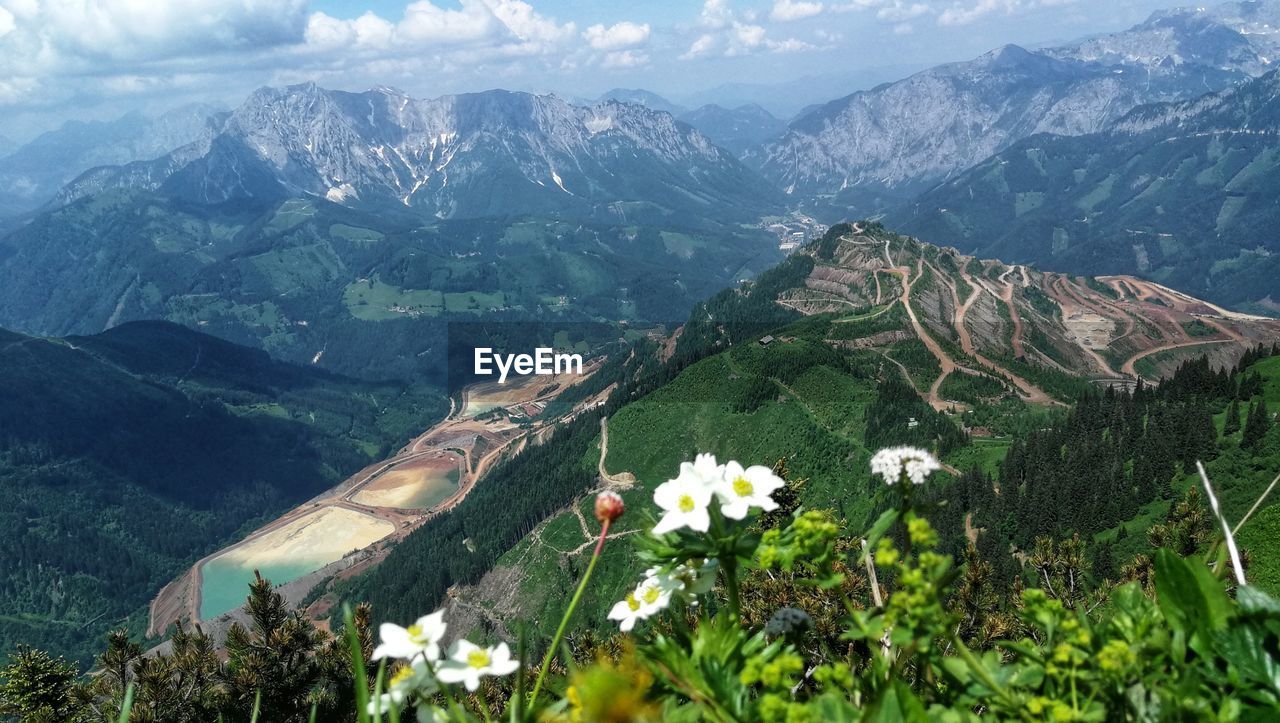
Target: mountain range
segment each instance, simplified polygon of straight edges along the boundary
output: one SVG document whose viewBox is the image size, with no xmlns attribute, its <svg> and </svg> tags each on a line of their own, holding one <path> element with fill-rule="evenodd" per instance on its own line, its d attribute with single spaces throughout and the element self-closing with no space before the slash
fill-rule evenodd
<svg viewBox="0 0 1280 723">
<path fill-rule="evenodd" d="M 671 218 L 738 218 L 743 207 L 764 210 L 781 208 L 776 192 L 730 154 L 666 113 L 608 99 L 584 108 L 554 97 L 496 90 L 420 101 L 387 87 L 363 93 L 344 93 L 305 84 L 257 91 L 228 116 L 213 135 L 154 160 L 96 169 L 71 182 L 58 196 L 61 204 L 112 188 L 142 189 L 201 204 L 280 200 L 300 193 L 359 208 L 403 207 L 430 218 L 453 219 L 547 213 L 599 221 L 630 223 Z"/>
<path fill-rule="evenodd" d="M 1276 310 L 1279 243 L 1271 231 L 1280 223 L 1280 161 L 1275 150 L 1280 139 L 1280 70 L 1226 90 L 1190 101 L 1144 106 L 1126 114 L 1097 133 L 1072 136 L 1042 134 L 1027 138 L 926 192 L 907 205 L 889 213 L 887 220 L 912 233 L 969 251 L 1080 273 L 1134 273 L 1235 306 L 1251 305 L 1272 314 Z"/>
<path fill-rule="evenodd" d="M 745 159 L 796 199 L 818 196 L 835 206 L 832 216 L 874 212 L 923 190 L 1036 133 L 1075 135 L 1097 132 L 1132 109 L 1145 103 L 1186 99 L 1259 74 L 1271 67 L 1280 37 L 1280 1 L 1229 3 L 1212 9 L 1188 8 L 1154 13 L 1147 21 L 1124 31 L 1060 47 L 1031 51 L 1009 45 L 967 62 L 944 65 L 827 103 L 792 121 L 784 136 L 746 154 Z"/>
</svg>

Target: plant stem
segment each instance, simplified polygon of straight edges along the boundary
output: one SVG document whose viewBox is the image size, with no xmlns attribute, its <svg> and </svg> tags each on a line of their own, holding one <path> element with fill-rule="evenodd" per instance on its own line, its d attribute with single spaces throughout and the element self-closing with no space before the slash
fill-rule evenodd
<svg viewBox="0 0 1280 723">
<path fill-rule="evenodd" d="M 1009 691 L 992 678 L 989 672 L 973 654 L 959 637 L 960 636 L 952 634 L 952 641 L 959 656 L 977 675 L 983 683 L 1000 697 L 1011 703 L 1018 703 Z"/>
<path fill-rule="evenodd" d="M 602 524 L 600 537 L 587 569 L 580 582 L 566 610 L 550 645 L 545 655 L 529 701 L 528 710 L 533 711 L 547 671 L 566 630 L 572 615 L 578 605 L 589 580 L 600 557 L 610 524 L 610 520 L 605 520 Z"/>
<path fill-rule="evenodd" d="M 741 623 L 741 612 L 739 583 L 737 577 L 737 558 L 732 552 L 720 558 L 720 565 L 725 577 L 730 609 L 737 621 Z"/>
</svg>

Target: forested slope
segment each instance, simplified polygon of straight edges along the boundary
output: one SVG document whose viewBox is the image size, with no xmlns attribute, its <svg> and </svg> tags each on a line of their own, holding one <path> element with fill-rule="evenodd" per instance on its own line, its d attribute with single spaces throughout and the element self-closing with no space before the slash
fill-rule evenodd
<svg viewBox="0 0 1280 723">
<path fill-rule="evenodd" d="M 18 640 L 84 659 L 96 646 L 102 632 L 123 622 L 140 623 L 141 608 L 157 588 L 194 559 L 266 517 L 316 493 L 385 454 L 445 411 L 440 394 L 404 383 L 366 383 L 274 361 L 263 353 L 167 323 L 144 322 L 125 325 L 95 336 L 45 340 L 0 330 L 0 488 L 7 502 L 0 511 L 0 545 L 11 552 L 0 576 L 0 648 L 8 651 Z"/>
</svg>

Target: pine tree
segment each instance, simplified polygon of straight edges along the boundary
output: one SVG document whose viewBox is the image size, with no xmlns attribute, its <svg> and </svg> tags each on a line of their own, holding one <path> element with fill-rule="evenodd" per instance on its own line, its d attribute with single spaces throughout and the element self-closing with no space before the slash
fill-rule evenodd
<svg viewBox="0 0 1280 723">
<path fill-rule="evenodd" d="M 297 610 L 290 610 L 282 595 L 274 590 L 272 584 L 255 573 L 246 605 L 250 620 L 249 628 L 236 622 L 228 632 L 226 640 L 227 653 L 226 678 L 231 707 L 245 717 L 252 710 L 256 698 L 261 694 L 260 719 L 286 723 L 306 721 L 312 706 L 312 694 L 321 682 L 321 670 L 314 656 L 324 641 L 321 633 Z"/>
<path fill-rule="evenodd" d="M 9 664 L 0 670 L 0 716 L 32 723 L 73 723 L 91 720 L 75 701 L 75 690 L 78 673 L 75 665 L 60 657 L 55 659 L 43 651 L 21 646 L 11 655 Z"/>
<path fill-rule="evenodd" d="M 1252 450 L 1257 448 L 1271 427 L 1272 423 L 1264 401 L 1260 400 L 1252 404 L 1244 427 L 1241 447 Z"/>
<path fill-rule="evenodd" d="M 1233 397 L 1227 409 L 1224 430 L 1224 436 L 1229 436 L 1239 432 L 1241 428 L 1239 401 Z"/>
</svg>

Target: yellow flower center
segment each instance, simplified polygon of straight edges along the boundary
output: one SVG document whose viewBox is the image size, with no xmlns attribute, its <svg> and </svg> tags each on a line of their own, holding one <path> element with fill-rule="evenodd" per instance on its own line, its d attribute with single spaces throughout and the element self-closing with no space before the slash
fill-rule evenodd
<svg viewBox="0 0 1280 723">
<path fill-rule="evenodd" d="M 467 665 L 473 668 L 484 668 L 490 664 L 491 659 L 487 651 L 478 649 L 468 653 L 467 658 Z"/>
<path fill-rule="evenodd" d="M 404 682 L 412 676 L 413 672 L 411 666 L 403 666 L 395 672 L 390 681 L 390 685 L 394 686 Z"/>
<path fill-rule="evenodd" d="M 651 586 L 645 588 L 643 592 L 643 599 L 646 604 L 654 604 L 658 600 L 660 593 L 657 587 Z"/>
<path fill-rule="evenodd" d="M 732 484 L 732 487 L 735 494 L 741 497 L 746 497 L 752 495 L 754 489 L 752 483 L 744 477 L 740 476 L 735 478 Z"/>
<path fill-rule="evenodd" d="M 633 592 L 629 592 L 626 597 L 626 602 L 630 610 L 634 612 L 640 609 L 641 605 Z"/>
<path fill-rule="evenodd" d="M 429 637 L 427 636 L 423 627 L 417 624 L 413 624 L 406 629 L 407 632 L 411 641 L 420 645 L 429 642 Z"/>
<path fill-rule="evenodd" d="M 691 496 L 686 494 L 681 496 L 678 501 L 678 506 L 681 512 L 686 513 L 693 511 L 696 506 L 696 502 Z"/>
</svg>

